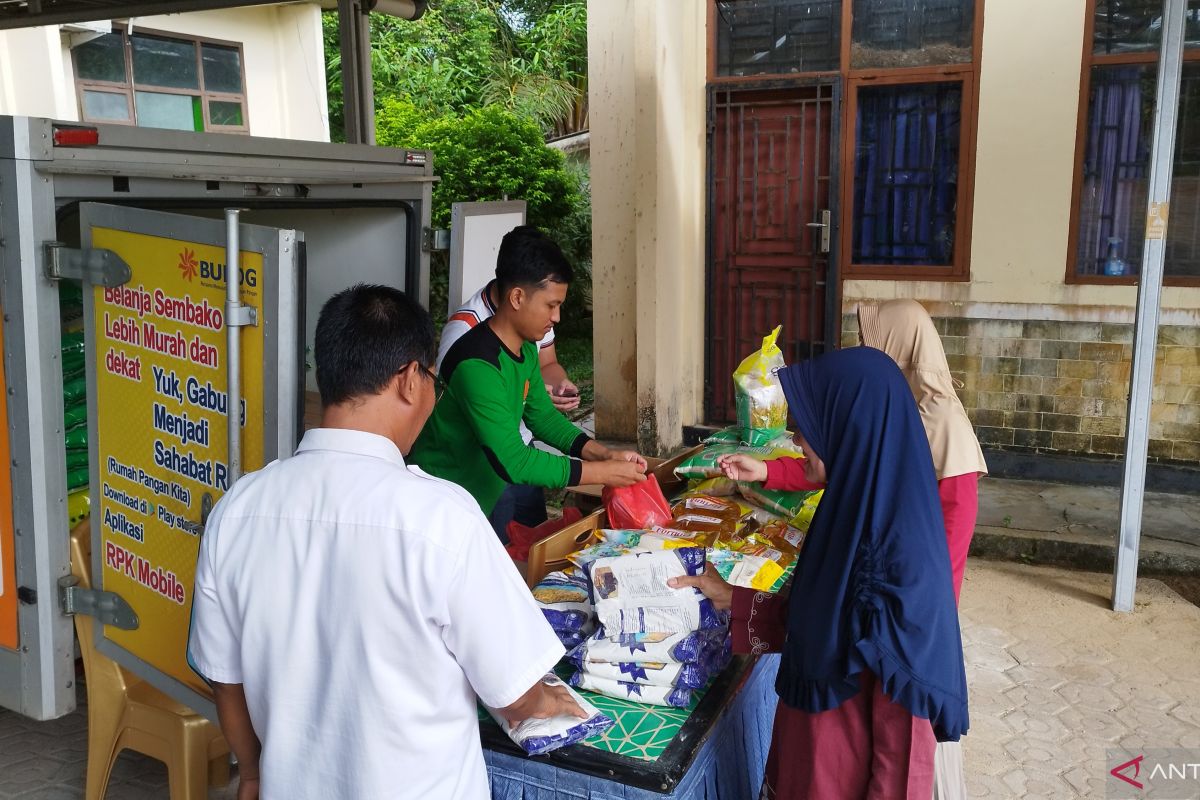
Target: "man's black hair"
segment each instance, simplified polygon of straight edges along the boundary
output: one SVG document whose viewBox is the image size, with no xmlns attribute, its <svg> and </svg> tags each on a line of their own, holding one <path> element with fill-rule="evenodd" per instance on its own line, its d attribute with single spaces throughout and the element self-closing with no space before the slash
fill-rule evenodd
<svg viewBox="0 0 1200 800">
<path fill-rule="evenodd" d="M 558 245 L 535 226 L 523 225 L 515 228 L 503 237 L 498 253 L 496 271 L 497 290 L 502 299 L 512 289 L 518 287 L 527 288 L 542 287 L 548 282 L 569 284 L 573 278 L 573 270 Z"/>
<path fill-rule="evenodd" d="M 359 284 L 335 294 L 326 302 L 320 313 L 315 334 L 314 354 L 317 382 L 323 406 L 335 405 L 356 397 L 378 394 L 400 370 L 415 360 L 426 367 L 434 363 L 436 349 L 434 327 L 429 313 L 416 302 L 394 287 Z"/>
</svg>

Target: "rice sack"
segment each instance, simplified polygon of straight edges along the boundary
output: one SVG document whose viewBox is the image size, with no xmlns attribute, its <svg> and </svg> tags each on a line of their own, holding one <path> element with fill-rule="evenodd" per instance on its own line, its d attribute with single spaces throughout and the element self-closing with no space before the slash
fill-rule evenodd
<svg viewBox="0 0 1200 800">
<path fill-rule="evenodd" d="M 669 578 L 698 575 L 703 571 L 705 563 L 705 549 L 686 547 L 661 552 L 632 554 L 615 558 L 602 558 L 590 563 L 588 570 L 598 618 L 606 636 L 655 632 L 666 633 L 680 633 L 721 627 L 725 620 L 699 590 L 692 588 L 673 589 L 666 584 Z"/>
<path fill-rule="evenodd" d="M 601 694 L 613 698 L 655 705 L 685 708 L 691 703 L 691 689 L 677 687 L 662 687 L 608 679 L 594 676 L 582 671 L 577 671 L 571 677 L 570 682 L 572 686 Z"/>
<path fill-rule="evenodd" d="M 680 687 L 692 689 L 702 688 L 708 682 L 711 659 L 696 663 L 630 662 L 611 663 L 605 662 L 588 662 L 572 654 L 572 660 L 578 669 L 594 677 L 617 681 L 664 687 Z"/>
<path fill-rule="evenodd" d="M 555 675 L 549 673 L 541 680 L 544 684 L 552 686 L 564 686 L 587 715 L 586 719 L 565 715 L 542 719 L 529 718 L 513 728 L 497 710 L 485 706 L 492 717 L 508 736 L 529 755 L 540 755 L 578 742 L 605 731 L 613 725 L 614 721 L 580 696 Z"/>
<path fill-rule="evenodd" d="M 723 629 L 711 632 L 661 633 L 627 634 L 614 638 L 605 637 L 603 631 L 598 631 L 582 643 L 578 649 L 571 653 L 571 659 L 578 663 L 590 662 L 607 663 L 692 663 L 700 661 L 711 647 L 710 640 L 714 638 L 725 638 Z"/>
<path fill-rule="evenodd" d="M 586 636 L 594 630 L 594 608 L 590 598 L 587 576 L 578 572 L 555 571 L 545 576 L 532 590 L 533 596 L 547 621 L 564 644 Z"/>
</svg>

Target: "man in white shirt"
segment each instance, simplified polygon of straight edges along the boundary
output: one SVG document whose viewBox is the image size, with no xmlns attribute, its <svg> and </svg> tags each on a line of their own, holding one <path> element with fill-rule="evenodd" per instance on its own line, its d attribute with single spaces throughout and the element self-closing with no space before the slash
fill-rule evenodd
<svg viewBox="0 0 1200 800">
<path fill-rule="evenodd" d="M 529 527 L 536 527 L 547 520 L 545 492 L 541 486 L 511 484 L 501 496 L 488 518 L 502 541 L 507 541 L 505 529 L 510 520 Z M 454 343 L 479 324 L 495 315 L 500 298 L 497 282 L 494 278 L 459 307 L 448 319 L 441 332 L 437 358 L 437 370 L 441 371 L 442 362 Z M 539 366 L 546 389 L 556 409 L 564 413 L 578 408 L 580 400 L 578 387 L 571 381 L 557 358 L 554 329 L 550 328 L 538 343 Z M 523 225 L 515 228 L 505 236 L 505 241 L 523 237 L 546 238 L 537 226 Z M 521 435 L 527 446 L 533 442 L 533 435 L 523 422 L 520 427 Z"/>
<path fill-rule="evenodd" d="M 197 568 L 189 658 L 213 686 L 222 730 L 239 760 L 239 797 L 278 800 L 388 798 L 483 800 L 490 795 L 478 732 L 476 696 L 512 720 L 582 712 L 562 688 L 546 687 L 540 680 L 564 652 L 474 500 L 464 490 L 405 465 L 404 458 L 435 405 L 438 380 L 432 371 L 434 332 L 427 312 L 394 288 L 358 285 L 333 297 L 320 312 L 314 354 L 323 407 L 322 427 L 306 433 L 295 455 L 242 478 L 216 506 L 206 527 Z"/>
</svg>

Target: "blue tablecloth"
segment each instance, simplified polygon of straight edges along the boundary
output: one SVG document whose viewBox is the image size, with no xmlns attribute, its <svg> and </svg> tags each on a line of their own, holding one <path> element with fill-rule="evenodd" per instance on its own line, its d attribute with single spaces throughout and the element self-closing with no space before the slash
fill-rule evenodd
<svg viewBox="0 0 1200 800">
<path fill-rule="evenodd" d="M 776 654 L 759 658 L 749 678 L 714 726 L 690 768 L 672 793 L 659 793 L 564 769 L 536 758 L 523 758 L 484 750 L 493 800 L 746 800 L 757 797 L 763 778 L 777 700 L 774 685 L 780 659 Z"/>
</svg>

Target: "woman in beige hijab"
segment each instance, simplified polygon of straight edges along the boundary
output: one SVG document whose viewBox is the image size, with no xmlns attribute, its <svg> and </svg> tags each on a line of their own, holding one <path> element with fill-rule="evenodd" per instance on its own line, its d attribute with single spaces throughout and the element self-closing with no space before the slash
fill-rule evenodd
<svg viewBox="0 0 1200 800">
<path fill-rule="evenodd" d="M 861 342 L 866 345 L 883 351 L 897 363 L 906 377 L 916 400 L 932 453 L 951 563 L 954 594 L 958 602 L 969 546 L 973 535 L 978 512 L 977 479 L 988 471 L 972 425 L 957 395 L 941 340 L 927 311 L 915 300 L 901 299 L 878 304 L 859 304 L 858 309 Z M 966 797 L 966 788 L 961 747 L 956 741 L 938 744 L 935 757 L 935 800 L 951 796 Z"/>
<path fill-rule="evenodd" d="M 878 304 L 859 304 L 858 311 L 861 340 L 865 345 L 884 351 L 899 365 L 915 397 L 929 442 L 937 477 L 951 563 L 956 602 L 959 596 L 968 552 L 978 512 L 978 477 L 988 471 L 972 425 L 956 392 L 941 340 L 927 311 L 915 300 L 901 299 Z"/>
</svg>

